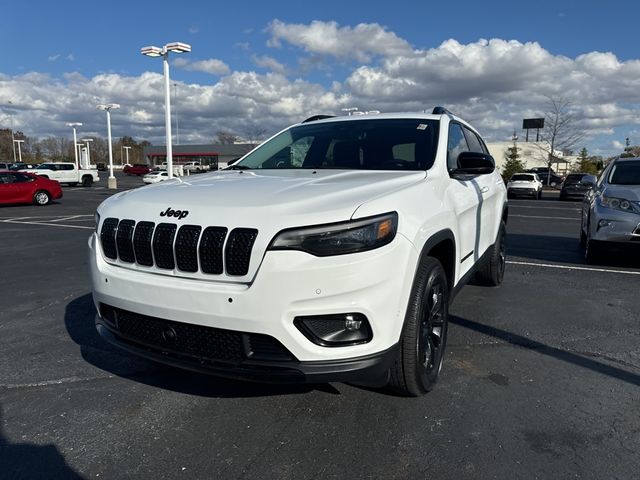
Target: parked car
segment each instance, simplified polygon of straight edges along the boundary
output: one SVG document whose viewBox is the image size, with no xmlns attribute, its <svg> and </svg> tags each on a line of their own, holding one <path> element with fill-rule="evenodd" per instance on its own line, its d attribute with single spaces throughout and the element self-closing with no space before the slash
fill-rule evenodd
<svg viewBox="0 0 640 480">
<path fill-rule="evenodd" d="M 96 165 L 96 169 L 99 171 L 107 171 L 107 168 L 106 163 L 102 162 L 98 162 Z"/>
<path fill-rule="evenodd" d="M 298 382 L 356 381 L 388 386 L 405 395 L 422 395 L 434 387 L 441 369 L 447 336 L 449 302 L 470 277 L 477 273 L 480 282 L 497 287 L 502 281 L 505 267 L 506 189 L 482 138 L 468 123 L 438 106 L 433 112 L 330 117 L 320 115 L 287 128 L 228 168 L 184 182 L 171 182 L 110 197 L 98 207 L 96 231 L 89 241 L 89 265 L 98 332 L 108 341 L 156 361 L 230 377 L 259 381 Z"/>
<path fill-rule="evenodd" d="M 39 165 L 34 169 L 21 169 L 20 172 L 30 172 L 46 178 L 70 185 L 74 186 L 80 183 L 85 187 L 89 187 L 95 182 L 99 180 L 98 172 L 94 169 L 77 169 L 75 163 L 71 162 L 57 162 L 53 163 L 44 163 Z"/>
<path fill-rule="evenodd" d="M 553 168 L 548 167 L 544 166 L 545 167 L 534 167 L 527 170 L 526 171 L 526 172 L 533 173 L 541 174 L 542 173 L 551 173 L 555 175 L 556 173 Z"/>
<path fill-rule="evenodd" d="M 582 173 L 574 173 L 568 175 L 561 184 L 559 200 L 565 200 L 569 198 L 575 198 L 582 199 L 586 193 L 590 188 L 590 186 L 580 181 L 588 174 Z"/>
<path fill-rule="evenodd" d="M 52 200 L 62 198 L 63 194 L 59 182 L 38 176 L 34 174 L 21 172 L 16 172 L 5 169 L 0 171 L 0 204 L 21 204 L 25 203 L 29 204 L 33 203 L 37 205 L 47 205 Z"/>
<path fill-rule="evenodd" d="M 126 165 L 123 169 L 123 173 L 130 175 L 138 175 L 136 176 L 146 175 L 153 170 L 146 164 L 135 164 L 133 165 Z"/>
<path fill-rule="evenodd" d="M 183 165 L 184 170 L 189 172 L 192 173 L 200 173 L 209 170 L 209 166 L 201 164 L 201 162 L 197 161 L 190 161 L 192 162 L 188 162 Z"/>
<path fill-rule="evenodd" d="M 590 263 L 597 262 L 610 245 L 633 245 L 640 248 L 640 158 L 618 158 L 608 165 L 598 180 L 593 176 L 587 175 L 580 181 L 590 187 L 583 200 L 580 233 L 580 241 L 585 250 L 585 259 Z"/>
<path fill-rule="evenodd" d="M 21 162 L 23 163 L 18 163 L 10 164 L 9 169 L 14 171 L 25 170 L 31 170 L 36 168 L 40 165 L 38 164 L 33 164 L 27 163 Z"/>
<path fill-rule="evenodd" d="M 553 173 L 542 172 L 537 174 L 544 187 L 545 186 L 549 186 L 555 188 L 559 186 L 563 182 L 564 178 Z"/>
<path fill-rule="evenodd" d="M 147 174 L 143 176 L 143 182 L 147 184 L 158 183 L 162 181 L 165 181 L 169 179 L 168 172 L 163 170 L 154 171 Z"/>
<path fill-rule="evenodd" d="M 525 196 L 532 196 L 533 198 L 540 199 L 542 194 L 542 190 L 543 186 L 537 174 L 533 173 L 515 173 L 507 183 L 507 193 L 509 197 L 524 195 Z"/>
<path fill-rule="evenodd" d="M 12 164 L 10 163 L 4 162 L 0 162 L 0 170 L 4 170 L 9 169 Z"/>
</svg>

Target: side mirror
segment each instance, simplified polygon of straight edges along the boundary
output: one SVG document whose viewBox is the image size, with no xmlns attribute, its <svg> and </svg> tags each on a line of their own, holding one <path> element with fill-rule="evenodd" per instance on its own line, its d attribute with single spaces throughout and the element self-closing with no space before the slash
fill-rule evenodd
<svg viewBox="0 0 640 480">
<path fill-rule="evenodd" d="M 458 168 L 454 169 L 450 173 L 454 175 L 483 175 L 492 173 L 495 169 L 495 162 L 492 156 L 487 154 L 476 152 L 463 152 L 459 154 L 457 161 Z"/>
<path fill-rule="evenodd" d="M 591 175 L 585 175 L 580 181 L 581 184 L 586 185 L 592 188 L 596 187 L 597 182 L 597 178 L 595 176 Z"/>
</svg>

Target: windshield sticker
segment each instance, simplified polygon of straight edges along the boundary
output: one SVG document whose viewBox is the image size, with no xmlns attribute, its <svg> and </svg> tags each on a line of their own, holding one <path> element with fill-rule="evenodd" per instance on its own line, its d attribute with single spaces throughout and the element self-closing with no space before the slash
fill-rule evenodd
<svg viewBox="0 0 640 480">
<path fill-rule="evenodd" d="M 417 127 L 418 130 L 426 130 L 428 126 L 427 124 L 419 124 Z"/>
</svg>

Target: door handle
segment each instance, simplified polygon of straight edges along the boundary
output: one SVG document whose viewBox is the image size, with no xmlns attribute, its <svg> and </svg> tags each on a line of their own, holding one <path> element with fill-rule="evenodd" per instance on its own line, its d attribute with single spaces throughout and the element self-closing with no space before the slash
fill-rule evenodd
<svg viewBox="0 0 640 480">
<path fill-rule="evenodd" d="M 486 193 L 490 190 L 488 186 L 483 186 L 480 191 L 482 192 L 480 193 Z"/>
</svg>

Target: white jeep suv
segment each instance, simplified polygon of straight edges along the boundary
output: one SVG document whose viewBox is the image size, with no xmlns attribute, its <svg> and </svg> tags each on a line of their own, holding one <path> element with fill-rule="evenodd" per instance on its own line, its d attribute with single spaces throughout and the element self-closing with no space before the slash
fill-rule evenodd
<svg viewBox="0 0 640 480">
<path fill-rule="evenodd" d="M 165 363 L 224 376 L 269 382 L 312 382 L 344 381 L 389 386 L 405 395 L 420 395 L 431 389 L 439 376 L 446 344 L 449 305 L 456 291 L 476 272 L 483 283 L 496 286 L 502 282 L 505 263 L 506 188 L 482 139 L 470 125 L 438 106 L 432 114 L 388 114 L 342 117 L 316 116 L 280 132 L 225 170 L 116 194 L 98 206 L 96 232 L 89 240 L 90 268 L 98 332 L 110 342 L 138 354 Z"/>
</svg>

